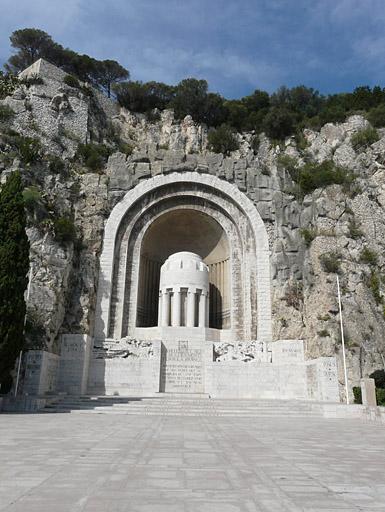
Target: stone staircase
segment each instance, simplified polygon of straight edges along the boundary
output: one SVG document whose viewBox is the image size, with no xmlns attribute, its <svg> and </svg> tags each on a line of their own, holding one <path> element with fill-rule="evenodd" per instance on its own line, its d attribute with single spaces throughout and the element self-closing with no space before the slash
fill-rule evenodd
<svg viewBox="0 0 385 512">
<path fill-rule="evenodd" d="M 205 416 L 228 417 L 285 417 L 292 418 L 319 417 L 323 416 L 322 406 L 318 403 L 301 401 L 287 400 L 226 399 L 212 399 L 203 396 L 185 395 L 168 396 L 163 394 L 155 397 L 145 397 L 141 398 L 108 396 L 66 396 L 46 406 L 41 412 L 48 413 L 81 413 L 133 415 L 172 416 Z"/>
</svg>

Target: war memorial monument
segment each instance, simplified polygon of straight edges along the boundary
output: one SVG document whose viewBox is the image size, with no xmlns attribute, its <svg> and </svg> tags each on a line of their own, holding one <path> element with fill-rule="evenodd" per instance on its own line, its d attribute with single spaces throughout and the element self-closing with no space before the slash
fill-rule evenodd
<svg viewBox="0 0 385 512">
<path fill-rule="evenodd" d="M 301 148 L 294 136 L 279 146 L 262 134 L 238 133 L 239 148 L 225 154 L 210 151 L 207 127 L 187 116 L 178 120 L 168 108 L 147 117 L 126 109 L 42 58 L 19 74 L 20 83 L 0 102 L 3 112 L 13 110 L 2 152 L 26 136 L 29 162 L 21 151 L 0 163 L 1 187 L 21 168 L 28 204 L 29 276 L 25 330 L 28 346 L 16 361 L 12 390 L 0 398 L 0 512 L 268 512 L 385 511 L 384 458 L 384 407 L 377 407 L 373 380 L 366 377 L 383 365 L 384 318 L 380 274 L 385 233 L 385 130 L 363 154 L 352 148 L 352 136 L 368 128 L 368 121 L 359 114 L 317 130 L 305 129 Z M 315 188 L 300 197 L 288 168 L 293 161 L 302 170 L 308 161 L 346 167 L 349 178 L 354 170 L 360 187 L 351 181 Z M 346 350 L 343 354 L 335 275 L 341 273 Z M 354 387 L 361 385 L 363 404 L 352 404 Z"/>
</svg>

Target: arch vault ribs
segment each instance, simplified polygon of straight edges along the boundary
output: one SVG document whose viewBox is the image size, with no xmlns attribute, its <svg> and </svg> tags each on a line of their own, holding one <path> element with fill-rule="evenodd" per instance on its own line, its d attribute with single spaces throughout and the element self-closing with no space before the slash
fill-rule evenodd
<svg viewBox="0 0 385 512">
<path fill-rule="evenodd" d="M 161 211 L 193 208 L 212 217 L 224 227 L 229 241 L 230 252 L 228 257 L 206 262 L 210 268 L 212 286 L 221 288 L 226 280 L 226 265 L 229 266 L 229 279 L 230 293 L 226 302 L 219 306 L 219 296 L 212 298 L 218 302 L 210 304 L 210 313 L 216 324 L 225 327 L 229 316 L 232 330 L 239 339 L 271 339 L 271 322 L 269 253 L 266 229 L 261 218 L 252 202 L 233 185 L 213 176 L 187 172 L 156 176 L 141 183 L 127 194 L 112 212 L 106 224 L 103 249 L 100 261 L 100 272 L 95 327 L 95 336 L 101 340 L 112 334 L 118 338 L 124 334 L 134 335 L 137 317 L 147 318 L 143 323 L 153 323 L 154 314 L 158 319 L 158 313 L 142 311 L 143 291 L 139 290 L 139 265 L 144 235 Z M 158 271 L 142 259 L 142 264 L 147 266 L 145 272 L 147 283 L 157 281 L 155 275 Z M 148 290 L 150 302 L 154 304 L 153 292 Z M 158 264 L 164 261 L 160 257 Z"/>
</svg>

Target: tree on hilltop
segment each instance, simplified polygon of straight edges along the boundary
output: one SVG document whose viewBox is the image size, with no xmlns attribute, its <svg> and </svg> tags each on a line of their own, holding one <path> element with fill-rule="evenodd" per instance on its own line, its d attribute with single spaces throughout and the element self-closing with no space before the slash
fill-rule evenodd
<svg viewBox="0 0 385 512">
<path fill-rule="evenodd" d="M 100 65 L 96 67 L 97 75 L 97 83 L 103 87 L 106 91 L 109 98 L 111 95 L 111 88 L 112 84 L 120 82 L 129 78 L 129 72 L 115 60 L 105 60 L 100 62 Z"/>
<path fill-rule="evenodd" d="M 108 60 L 100 61 L 87 55 L 81 55 L 70 49 L 64 47 L 54 41 L 50 35 L 41 30 L 33 28 L 25 28 L 13 32 L 10 37 L 12 47 L 19 51 L 10 57 L 5 67 L 9 73 L 17 73 L 23 70 L 35 62 L 38 58 L 43 58 L 70 74 L 72 74 L 82 81 L 87 81 L 106 92 L 109 97 L 111 93 L 111 85 L 129 78 L 129 72 L 115 60 Z"/>
<path fill-rule="evenodd" d="M 48 58 L 56 49 L 57 51 L 56 45 L 49 34 L 42 30 L 31 28 L 27 28 L 14 31 L 10 36 L 11 46 L 19 51 L 16 54 L 11 56 L 5 66 L 9 72 L 17 73 L 23 70 L 40 58 Z"/>
<path fill-rule="evenodd" d="M 28 281 L 27 275 L 29 268 L 29 244 L 26 232 L 26 217 L 22 192 L 22 184 L 20 172 L 13 172 L 8 178 L 0 193 L 0 380 L 2 393 L 9 391 L 12 384 L 11 373 L 13 369 L 18 355 L 24 344 L 24 320 L 26 312 L 26 307 L 24 296 Z"/>
</svg>

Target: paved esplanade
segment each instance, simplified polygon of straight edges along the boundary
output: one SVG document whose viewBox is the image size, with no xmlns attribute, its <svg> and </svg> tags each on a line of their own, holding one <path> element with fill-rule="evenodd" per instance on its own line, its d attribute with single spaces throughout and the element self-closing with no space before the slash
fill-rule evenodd
<svg viewBox="0 0 385 512">
<path fill-rule="evenodd" d="M 102 511 L 121 512 L 192 512 L 323 511 L 385 511 L 385 428 L 374 423 L 316 418 L 254 418 L 199 416 L 160 416 L 96 414 L 0 415 L 0 510 L 26 512 Z"/>
</svg>

